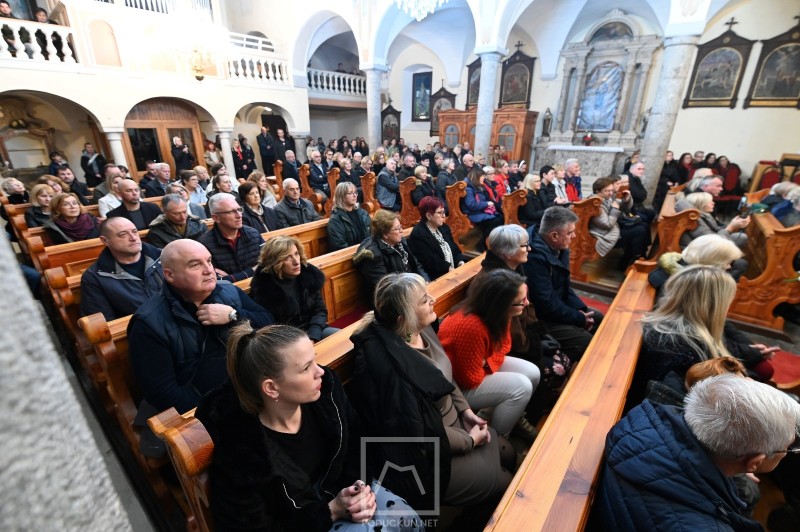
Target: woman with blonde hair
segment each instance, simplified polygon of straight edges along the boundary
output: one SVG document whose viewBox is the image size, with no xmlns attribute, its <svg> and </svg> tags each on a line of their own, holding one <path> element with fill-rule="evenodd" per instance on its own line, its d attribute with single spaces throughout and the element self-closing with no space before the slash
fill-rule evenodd
<svg viewBox="0 0 800 532">
<path fill-rule="evenodd" d="M 536 174 L 527 174 L 523 180 L 521 185 L 521 189 L 526 191 L 526 204 L 520 207 L 518 211 L 518 218 L 521 224 L 528 226 L 538 225 L 541 220 L 544 213 L 548 206 L 547 197 L 542 187 L 542 181 L 540 176 Z"/>
<path fill-rule="evenodd" d="M 50 219 L 51 209 L 51 203 L 55 193 L 53 189 L 49 184 L 35 184 L 31 191 L 30 198 L 31 206 L 25 212 L 25 220 L 28 228 L 44 226 L 46 222 Z"/>
<path fill-rule="evenodd" d="M 52 244 L 62 244 L 99 237 L 99 222 L 97 218 L 85 211 L 76 194 L 72 193 L 62 193 L 55 195 L 51 202 L 51 218 L 44 225 L 45 230 L 50 238 Z"/>
<path fill-rule="evenodd" d="M 325 284 L 325 276 L 319 268 L 308 263 L 301 243 L 297 238 L 289 236 L 278 236 L 265 240 L 251 285 L 250 298 L 272 313 L 277 322 L 297 327 L 305 331 L 309 338 L 316 342 L 340 330 L 327 325 L 328 313 L 322 294 L 322 290 Z"/>
<path fill-rule="evenodd" d="M 119 193 L 118 185 L 125 178 L 118 173 L 106 178 L 106 185 L 109 192 L 98 200 L 98 206 L 100 217 L 105 218 L 108 212 L 120 206 L 122 203 Z"/>
<path fill-rule="evenodd" d="M 358 206 L 358 192 L 357 187 L 354 183 L 340 181 L 334 190 L 334 205 L 328 223 L 328 252 L 335 251 L 359 244 L 370 235 L 370 218 L 367 212 Z"/>
<path fill-rule="evenodd" d="M 747 243 L 747 236 L 743 231 L 750 223 L 749 217 L 735 216 L 725 227 L 717 221 L 712 214 L 715 205 L 713 196 L 707 192 L 695 192 L 687 195 L 683 200 L 692 207 L 700 211 L 700 218 L 696 229 L 690 230 L 681 236 L 681 245 L 685 247 L 693 239 L 706 234 L 717 234 L 732 241 L 742 249 Z"/>
</svg>

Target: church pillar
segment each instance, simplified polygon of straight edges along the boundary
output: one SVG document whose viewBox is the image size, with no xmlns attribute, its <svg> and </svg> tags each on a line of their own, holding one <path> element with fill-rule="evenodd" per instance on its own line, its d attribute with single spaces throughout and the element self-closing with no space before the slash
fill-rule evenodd
<svg viewBox="0 0 800 532">
<path fill-rule="evenodd" d="M 389 70 L 387 65 L 372 64 L 367 68 L 362 67 L 361 70 L 365 72 L 366 78 L 367 121 L 367 142 L 371 149 L 374 150 L 381 145 L 382 130 L 381 117 L 381 75 Z"/>
<path fill-rule="evenodd" d="M 130 168 L 127 162 L 122 142 L 122 129 L 118 130 L 104 130 L 111 152 L 111 156 L 115 164 L 119 165 L 123 165 Z"/>
<path fill-rule="evenodd" d="M 622 85 L 621 89 L 619 102 L 614 120 L 613 128 L 614 132 L 618 134 L 624 130 L 624 126 L 623 122 L 625 118 L 625 112 L 628 107 L 628 94 L 631 86 L 634 82 L 636 66 L 636 61 L 635 54 L 631 53 L 631 56 L 626 66 Z M 640 89 L 639 93 L 644 92 Z"/>
<path fill-rule="evenodd" d="M 630 121 L 629 131 L 636 131 L 636 129 L 642 114 L 641 104 L 644 93 L 644 84 L 648 78 L 652 63 L 648 62 L 646 63 L 642 63 L 638 73 L 639 84 L 638 84 L 639 88 L 632 109 L 632 114 Z"/>
<path fill-rule="evenodd" d="M 573 135 L 578 128 L 577 123 L 579 116 L 580 103 L 583 97 L 586 73 L 585 65 L 579 65 L 576 70 L 575 83 L 575 88 L 573 92 L 572 97 L 568 103 L 565 118 L 566 120 L 564 132 L 568 135 Z"/>
<path fill-rule="evenodd" d="M 491 135 L 493 119 L 494 103 L 497 99 L 496 89 L 498 68 L 501 54 L 497 52 L 478 53 L 481 59 L 481 69 L 479 93 L 476 118 L 476 124 L 475 145 L 472 153 L 483 154 L 489 161 L 489 147 L 491 140 Z"/>
<path fill-rule="evenodd" d="M 657 84 L 657 91 L 653 100 L 653 106 L 641 150 L 641 157 L 646 167 L 645 186 L 648 192 L 648 199 L 652 201 L 663 164 L 665 154 L 669 146 L 684 93 L 688 76 L 699 35 L 684 35 L 665 38 L 661 72 Z"/>
<path fill-rule="evenodd" d="M 561 94 L 557 114 L 558 125 L 557 130 L 560 133 L 564 131 L 567 127 L 566 113 L 567 113 L 569 102 L 567 101 L 570 93 L 571 75 L 573 65 L 570 61 L 564 63 L 564 70 Z"/>
<path fill-rule="evenodd" d="M 223 130 L 221 129 L 214 132 L 219 136 L 220 142 L 220 150 L 221 150 L 224 163 L 229 175 L 234 179 L 235 177 L 235 168 L 232 153 L 232 149 L 230 140 L 230 136 L 232 132 L 232 129 L 227 129 Z"/>
</svg>

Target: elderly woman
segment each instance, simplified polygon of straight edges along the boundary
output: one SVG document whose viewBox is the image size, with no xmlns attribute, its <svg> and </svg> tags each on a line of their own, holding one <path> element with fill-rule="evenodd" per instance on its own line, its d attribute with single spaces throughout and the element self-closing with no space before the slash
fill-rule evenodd
<svg viewBox="0 0 800 532">
<path fill-rule="evenodd" d="M 449 209 L 447 203 L 446 192 L 446 188 L 456 183 L 459 179 L 453 174 L 456 164 L 455 159 L 451 157 L 444 158 L 440 166 L 440 170 L 436 180 L 435 186 L 436 196 L 444 203 L 446 212 L 449 214 Z"/>
<path fill-rule="evenodd" d="M 105 218 L 108 212 L 118 207 L 122 204 L 122 200 L 119 194 L 119 183 L 125 178 L 118 173 L 106 178 L 106 185 L 109 191 L 109 192 L 98 200 L 98 208 L 100 217 Z"/>
<path fill-rule="evenodd" d="M 272 313 L 277 322 L 301 328 L 314 343 L 340 330 L 327 325 L 328 312 L 322 294 L 326 276 L 316 266 L 308 264 L 302 245 L 297 238 L 288 236 L 278 236 L 265 240 L 251 285 L 250 295 L 253 300 Z"/>
<path fill-rule="evenodd" d="M 205 192 L 207 187 L 210 183 L 210 178 L 209 169 L 202 165 L 198 165 L 192 169 L 195 173 L 198 178 L 198 184 L 201 189 Z M 204 203 L 203 201 L 198 203 Z M 186 183 L 183 184 L 186 186 Z"/>
<path fill-rule="evenodd" d="M 412 202 L 414 206 L 418 206 L 423 198 L 428 197 L 435 197 L 435 193 L 434 184 L 428 172 L 428 168 L 423 165 L 415 166 L 414 174 L 416 181 L 416 187 L 411 193 Z"/>
<path fill-rule="evenodd" d="M 50 239 L 52 244 L 61 244 L 99 237 L 99 221 L 93 215 L 86 213 L 76 194 L 70 193 L 55 194 L 51 202 L 51 218 L 44 225 L 45 230 Z"/>
<path fill-rule="evenodd" d="M 180 173 L 180 179 L 181 183 L 185 188 L 189 196 L 189 202 L 199 205 L 207 204 L 207 196 L 202 183 L 204 179 L 207 180 L 208 176 L 207 171 L 202 167 L 194 167 L 200 169 L 203 173 L 202 175 L 198 173 L 198 170 L 187 170 Z"/>
<path fill-rule="evenodd" d="M 366 211 L 359 208 L 357 200 L 358 194 L 356 185 L 350 182 L 343 182 L 339 181 L 334 191 L 334 205 L 328 223 L 328 251 L 331 252 L 362 243 L 370 234 L 370 218 Z"/>
<path fill-rule="evenodd" d="M 59 178 L 51 175 L 43 175 L 37 179 L 36 184 L 46 184 L 50 186 L 53 190 L 55 194 L 66 193 L 70 192 L 69 186 Z"/>
<path fill-rule="evenodd" d="M 736 216 L 725 226 L 721 225 L 712 214 L 715 206 L 713 196 L 707 192 L 695 192 L 686 196 L 684 200 L 690 207 L 698 209 L 700 213 L 697 228 L 686 232 L 681 237 L 681 244 L 683 248 L 693 239 L 706 234 L 717 234 L 732 241 L 743 249 L 747 243 L 747 235 L 743 232 L 750 222 L 749 217 Z"/>
<path fill-rule="evenodd" d="M 432 280 L 440 277 L 449 271 L 464 264 L 467 260 L 454 240 L 450 228 L 446 225 L 444 204 L 437 197 L 427 196 L 419 202 L 420 221 L 412 230 L 408 243 L 410 249 Z"/>
<path fill-rule="evenodd" d="M 5 196 L 9 201 L 10 204 L 16 205 L 30 202 L 30 197 L 22 182 L 15 178 L 8 178 L 3 180 L 2 185 L 2 189 Z"/>
<path fill-rule="evenodd" d="M 518 218 L 521 223 L 527 226 L 534 226 L 538 225 L 547 207 L 549 206 L 546 194 L 542 187 L 542 181 L 540 176 L 535 174 L 528 174 L 522 181 L 521 189 L 526 191 L 526 203 L 518 209 Z"/>
<path fill-rule="evenodd" d="M 239 202 L 243 207 L 243 223 L 248 226 L 258 230 L 261 234 L 278 229 L 279 225 L 277 216 L 273 209 L 263 206 L 261 192 L 257 184 L 251 181 L 247 181 L 239 186 L 238 195 Z"/>
<path fill-rule="evenodd" d="M 371 300 L 378 282 L 386 274 L 399 272 L 416 273 L 429 281 L 429 276 L 411 251 L 406 240 L 403 235 L 403 229 L 397 213 L 385 210 L 379 210 L 373 217 L 371 224 L 371 235 L 362 242 L 354 256 L 353 261 L 363 280 L 369 300 Z"/>
<path fill-rule="evenodd" d="M 525 417 L 524 413 L 533 392 L 539 384 L 540 372 L 537 366 L 529 361 L 507 355 L 512 347 L 511 320 L 523 313 L 528 304 L 526 278 L 508 269 L 496 269 L 480 275 L 470 284 L 465 300 L 443 320 L 439 330 L 439 336 L 446 353 L 452 364 L 454 380 L 458 383 L 473 410 L 495 407 L 490 424 L 503 436 L 508 436 L 514 428 L 517 435 L 531 442 L 535 439 L 537 432 Z"/>
<path fill-rule="evenodd" d="M 303 331 L 286 325 L 274 325 L 256 330 L 246 323 L 231 330 L 227 348 L 227 365 L 230 381 L 202 398 L 196 414 L 214 442 L 214 459 L 210 467 L 211 513 L 216 530 L 245 530 L 323 532 L 331 530 L 350 532 L 375 528 L 386 532 L 423 529 L 415 512 L 396 496 L 376 483 L 371 486 L 354 476 L 358 470 L 359 424 L 335 372 L 316 364 L 314 346 Z M 384 519 L 385 509 L 390 506 L 392 519 Z M 396 525 L 401 521 L 409 523 L 404 528 Z"/>
<path fill-rule="evenodd" d="M 619 247 L 623 248 L 623 254 L 617 264 L 617 269 L 623 271 L 637 259 L 646 256 L 647 248 L 649 241 L 649 226 L 632 214 L 633 202 L 630 191 L 626 190 L 622 192 L 620 198 L 614 198 L 615 186 L 615 179 L 610 177 L 604 177 L 596 180 L 592 185 L 594 195 L 602 199 L 602 203 L 598 214 L 589 220 L 589 233 L 596 237 L 596 249 L 601 257 L 607 255 L 612 248 Z M 626 224 L 619 221 L 623 218 L 627 220 Z"/>
<path fill-rule="evenodd" d="M 28 228 L 44 226 L 51 216 L 51 203 L 55 194 L 53 188 L 46 184 L 38 184 L 33 187 L 30 200 L 31 206 L 25 212 L 25 220 Z"/>
<path fill-rule="evenodd" d="M 464 505 L 491 503 L 492 510 L 510 482 L 514 454 L 510 445 L 473 412 L 453 378 L 453 367 L 432 327 L 437 318 L 433 298 L 427 291 L 425 280 L 414 273 L 389 274 L 379 282 L 375 294 L 375 311 L 367 315 L 351 339 L 355 347 L 357 370 L 353 381 L 354 403 L 372 434 L 400 439 L 412 436 L 438 438 L 441 456 L 438 462 L 438 470 L 426 443 L 416 443 L 412 446 L 380 445 L 377 455 L 370 457 L 378 468 L 388 461 L 400 467 L 414 467 L 425 488 L 426 499 L 421 495 L 414 478 L 397 471 L 391 471 L 386 476 L 389 486 L 413 505 L 420 507 L 433 497 L 434 479 L 440 474 L 442 499 L 445 504 Z"/>
<path fill-rule="evenodd" d="M 476 166 L 468 173 L 467 180 L 466 195 L 461 201 L 461 209 L 471 222 L 477 226 L 481 232 L 481 237 L 477 244 L 477 250 L 482 251 L 486 250 L 485 241 L 492 229 L 503 224 L 503 216 L 499 209 L 499 201 L 491 185 L 485 182 L 487 178 L 487 171 Z M 491 167 L 486 167 L 492 171 Z"/>
</svg>

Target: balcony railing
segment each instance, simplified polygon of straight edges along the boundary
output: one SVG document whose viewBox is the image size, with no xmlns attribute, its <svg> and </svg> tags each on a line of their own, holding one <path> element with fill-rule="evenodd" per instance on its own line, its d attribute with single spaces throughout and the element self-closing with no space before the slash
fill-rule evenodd
<svg viewBox="0 0 800 532">
<path fill-rule="evenodd" d="M 331 71 L 318 70 L 309 68 L 307 71 L 309 91 L 335 95 L 366 97 L 366 77 L 362 76 Z"/>
<path fill-rule="evenodd" d="M 235 47 L 239 47 L 254 50 L 261 52 L 276 52 L 276 45 L 270 40 L 266 38 L 233 32 L 230 32 L 230 43 Z"/>
<path fill-rule="evenodd" d="M 0 23 L 0 29 L 2 29 L 2 38 L 0 38 L 0 59 L 16 59 L 20 61 L 42 62 L 44 61 L 70 63 L 76 63 L 77 59 L 74 55 L 72 48 L 73 32 L 71 28 L 52 24 L 41 23 L 15 19 L 1 18 Z"/>
<path fill-rule="evenodd" d="M 231 50 L 232 57 L 228 62 L 228 70 L 229 78 L 244 81 L 252 81 L 267 84 L 292 85 L 289 74 L 288 61 L 277 58 L 271 58 L 245 53 L 236 54 L 235 50 Z"/>
<path fill-rule="evenodd" d="M 211 20 L 212 14 L 212 9 L 210 0 L 96 0 L 103 3 L 118 5 L 141 10 L 164 14 L 173 14 L 191 10 L 195 15 L 199 15 L 206 20 Z"/>
</svg>

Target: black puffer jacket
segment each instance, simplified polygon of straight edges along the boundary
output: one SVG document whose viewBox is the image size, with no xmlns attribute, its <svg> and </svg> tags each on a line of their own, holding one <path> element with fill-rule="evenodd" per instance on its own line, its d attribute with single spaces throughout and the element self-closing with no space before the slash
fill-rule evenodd
<svg viewBox="0 0 800 532">
<path fill-rule="evenodd" d="M 358 239 L 356 229 L 347 213 L 338 207 L 333 209 L 328 224 L 328 251 L 331 252 L 361 243 L 364 239 Z M 370 233 L 370 218 L 367 212 L 359 208 L 357 214 L 362 226 L 362 233 L 366 238 Z"/>
<path fill-rule="evenodd" d="M 257 267 L 251 285 L 251 298 L 256 302 L 272 313 L 278 323 L 295 326 L 305 331 L 314 342 L 321 339 L 323 330 L 327 325 L 328 312 L 322 295 L 322 291 L 325 281 L 325 277 L 322 271 L 314 265 L 307 264 L 302 266 L 299 276 L 294 279 L 278 279 L 270 272 Z"/>
<path fill-rule="evenodd" d="M 322 479 L 312 479 L 288 457 L 278 444 L 268 437 L 258 417 L 243 411 L 231 385 L 227 384 L 203 397 L 195 415 L 206 428 L 214 443 L 214 459 L 210 467 L 211 511 L 216 530 L 254 530 L 280 532 L 324 532 L 333 526 L 328 505 L 337 492 L 357 479 L 359 471 L 359 437 L 357 419 L 336 375 L 325 367 L 320 399 L 306 405 L 312 415 L 323 424 L 322 429 L 328 437 L 318 442 L 318 452 L 327 458 L 326 473 Z"/>
<path fill-rule="evenodd" d="M 224 279 L 233 282 L 252 277 L 254 273 L 254 269 L 258 262 L 261 247 L 264 241 L 259 232 L 251 227 L 244 226 L 240 229 L 240 233 L 235 253 L 215 224 L 213 228 L 198 239 L 211 253 L 215 268 L 219 268 L 229 275 Z"/>
<path fill-rule="evenodd" d="M 401 244 L 408 255 L 408 269 L 404 268 L 402 258 L 399 252 L 379 238 L 369 236 L 359 247 L 353 259 L 354 264 L 361 274 L 371 306 L 375 288 L 380 279 L 389 273 L 397 273 L 408 272 L 420 274 L 426 281 L 430 281 L 429 276 L 411 252 L 406 239 L 402 239 Z"/>
</svg>

